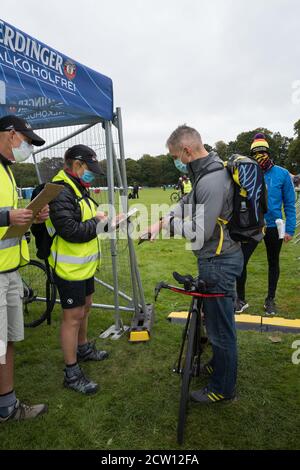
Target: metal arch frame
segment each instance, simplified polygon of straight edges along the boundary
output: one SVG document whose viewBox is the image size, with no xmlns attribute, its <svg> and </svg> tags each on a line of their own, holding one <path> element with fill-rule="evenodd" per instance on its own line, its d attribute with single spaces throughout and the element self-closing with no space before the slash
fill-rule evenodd
<svg viewBox="0 0 300 470">
<path fill-rule="evenodd" d="M 130 327 L 124 325 L 120 313 L 121 311 L 134 313 L 134 318 L 147 313 L 147 306 L 136 257 L 133 241 L 130 235 L 131 223 L 129 219 L 127 226 L 127 237 L 128 243 L 132 297 L 119 290 L 119 284 L 117 264 L 117 254 L 116 239 L 110 238 L 110 249 L 112 261 L 113 281 L 113 285 L 106 283 L 99 278 L 95 277 L 96 282 L 114 293 L 114 305 L 92 303 L 92 308 L 98 308 L 114 311 L 114 323 L 110 328 L 100 335 L 101 338 L 111 337 L 113 339 L 119 339 Z M 116 177 L 120 190 L 121 197 L 122 211 L 127 213 L 128 197 L 128 191 L 123 134 L 121 109 L 117 107 L 113 122 L 99 120 L 98 122 L 86 125 L 74 132 L 53 143 L 34 152 L 33 157 L 35 167 L 39 183 L 42 183 L 42 181 L 37 162 L 36 155 L 44 151 L 68 140 L 73 137 L 82 133 L 93 126 L 102 122 L 105 132 L 105 137 L 107 168 L 108 196 L 109 212 L 115 205 L 114 182 Z M 112 137 L 112 124 L 116 127 L 118 134 L 118 139 L 120 159 L 120 166 L 119 164 Z M 119 305 L 119 297 L 121 297 L 129 302 L 132 306 L 124 307 Z M 61 303 L 57 298 L 56 303 Z"/>
</svg>

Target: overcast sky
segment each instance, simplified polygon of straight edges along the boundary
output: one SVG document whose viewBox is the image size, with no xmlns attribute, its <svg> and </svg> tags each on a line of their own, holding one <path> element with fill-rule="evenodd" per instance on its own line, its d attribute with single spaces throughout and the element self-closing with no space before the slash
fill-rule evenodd
<svg viewBox="0 0 300 470">
<path fill-rule="evenodd" d="M 136 158 L 145 153 L 156 155 L 165 152 L 165 140 L 178 124 L 185 123 L 195 127 L 201 132 L 204 142 L 212 145 L 219 140 L 231 141 L 240 132 L 262 126 L 289 136 L 293 136 L 293 125 L 300 117 L 300 72 L 300 0 L 111 0 L 86 0 L 79 2 L 72 0 L 10 0 L 6 2 L 2 0 L 0 14 L 2 19 L 70 57 L 112 78 L 114 86 L 114 103 L 122 108 L 123 116 L 126 155 Z"/>
</svg>

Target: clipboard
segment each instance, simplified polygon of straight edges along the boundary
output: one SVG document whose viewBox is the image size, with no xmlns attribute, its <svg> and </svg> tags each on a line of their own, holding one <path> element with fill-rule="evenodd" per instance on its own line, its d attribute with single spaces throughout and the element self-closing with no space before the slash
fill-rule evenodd
<svg viewBox="0 0 300 470">
<path fill-rule="evenodd" d="M 34 219 L 41 210 L 50 202 L 57 197 L 59 193 L 63 190 L 64 186 L 52 183 L 47 183 L 44 188 L 25 208 L 33 211 L 33 217 L 31 221 L 25 225 L 18 225 L 10 226 L 6 232 L 2 239 L 3 240 L 10 238 L 21 238 L 29 229 L 32 224 Z"/>
</svg>

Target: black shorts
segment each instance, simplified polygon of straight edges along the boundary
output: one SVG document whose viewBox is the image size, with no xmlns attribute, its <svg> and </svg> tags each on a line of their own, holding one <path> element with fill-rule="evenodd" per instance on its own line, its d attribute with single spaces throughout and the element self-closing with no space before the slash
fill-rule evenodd
<svg viewBox="0 0 300 470">
<path fill-rule="evenodd" d="M 64 309 L 70 309 L 85 305 L 86 301 L 86 297 L 90 295 L 95 292 L 94 281 L 94 277 L 81 281 L 68 281 L 63 279 L 59 277 L 53 272 L 54 281 L 58 289 L 62 307 Z"/>
</svg>

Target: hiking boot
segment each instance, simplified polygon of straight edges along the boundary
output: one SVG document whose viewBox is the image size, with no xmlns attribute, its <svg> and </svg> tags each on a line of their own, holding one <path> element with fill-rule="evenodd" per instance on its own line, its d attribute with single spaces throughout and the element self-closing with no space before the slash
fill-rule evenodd
<svg viewBox="0 0 300 470">
<path fill-rule="evenodd" d="M 237 299 L 236 302 L 235 312 L 236 314 L 240 314 L 246 310 L 249 306 L 249 304 L 247 302 L 240 299 Z"/>
<path fill-rule="evenodd" d="M 105 351 L 97 350 L 96 347 L 95 342 L 89 342 L 85 344 L 87 345 L 79 346 L 77 350 L 77 360 L 85 362 L 86 361 L 101 361 L 106 359 L 109 355 L 107 351 Z"/>
<path fill-rule="evenodd" d="M 15 404 L 13 406 L 9 407 L 11 410 L 7 417 L 0 417 L 0 424 L 9 421 L 19 421 L 28 419 L 32 419 L 37 417 L 48 412 L 48 406 L 44 404 L 40 404 L 31 406 L 25 404 L 21 402 L 17 399 Z"/>
<path fill-rule="evenodd" d="M 276 307 L 275 300 L 271 298 L 267 298 L 266 297 L 264 306 L 265 310 L 265 314 L 268 315 L 276 315 L 277 312 Z"/>
<path fill-rule="evenodd" d="M 205 387 L 201 389 L 190 393 L 190 397 L 193 402 L 200 404 L 210 404 L 225 401 L 233 400 L 235 398 L 235 394 L 231 397 L 224 397 L 224 395 L 215 392 L 209 391 L 208 387 Z"/>
<path fill-rule="evenodd" d="M 78 365 L 76 368 L 77 369 L 72 371 L 72 373 L 68 374 L 67 367 L 64 371 L 64 381 L 63 383 L 64 387 L 72 389 L 76 391 L 87 395 L 96 393 L 99 389 L 98 385 L 86 377 Z"/>
</svg>

